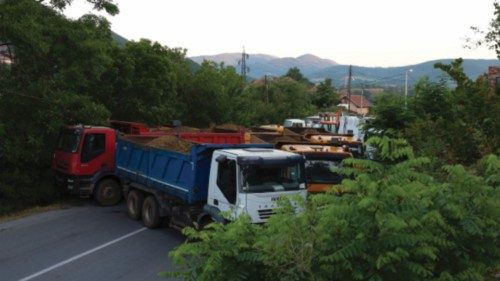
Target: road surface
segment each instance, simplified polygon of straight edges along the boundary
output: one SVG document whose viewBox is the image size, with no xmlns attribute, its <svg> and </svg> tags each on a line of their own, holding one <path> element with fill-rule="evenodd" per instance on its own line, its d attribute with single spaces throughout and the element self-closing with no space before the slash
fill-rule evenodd
<svg viewBox="0 0 500 281">
<path fill-rule="evenodd" d="M 153 230 L 144 228 L 140 221 L 133 221 L 126 216 L 126 208 L 123 203 L 117 206 L 109 207 L 101 207 L 89 200 L 77 205 L 73 205 L 66 208 L 42 213 L 11 221 L 0 223 L 0 280 L 38 281 L 47 280 L 121 280 L 168 280 L 157 276 L 158 272 L 172 270 L 173 264 L 168 256 L 168 252 L 183 242 L 184 238 L 180 232 L 172 229 L 164 228 Z"/>
</svg>

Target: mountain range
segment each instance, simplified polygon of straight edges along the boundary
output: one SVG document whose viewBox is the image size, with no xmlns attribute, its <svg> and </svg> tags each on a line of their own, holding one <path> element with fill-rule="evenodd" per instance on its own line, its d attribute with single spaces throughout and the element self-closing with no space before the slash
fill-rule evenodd
<svg viewBox="0 0 500 281">
<path fill-rule="evenodd" d="M 264 54 L 249 54 L 246 63 L 249 69 L 248 76 L 252 78 L 259 78 L 265 75 L 272 76 L 282 76 L 292 67 L 298 67 L 303 75 L 313 82 L 317 82 L 322 81 L 326 78 L 331 78 L 336 87 L 343 86 L 347 76 L 349 65 L 341 65 L 332 60 L 324 59 L 310 54 L 306 54 L 295 58 L 291 57 L 286 57 L 282 58 Z M 423 62 L 418 64 L 395 67 L 374 67 L 352 66 L 352 73 L 353 77 L 352 86 L 394 86 L 398 87 L 405 84 L 405 78 L 407 71 L 409 83 L 413 83 L 423 76 L 427 76 L 433 80 L 439 79 L 439 77 L 443 76 L 443 72 L 434 68 L 434 64 L 438 62 L 448 64 L 454 59 L 442 59 Z M 500 65 L 500 61 L 495 59 L 464 59 L 463 66 L 466 74 L 473 79 L 488 71 L 488 66 L 495 65 Z M 238 63 L 241 59 L 241 53 L 225 53 L 221 54 L 208 56 L 196 56 L 190 58 L 197 63 L 201 63 L 204 59 L 219 63 L 223 63 L 227 66 L 234 66 L 238 71 L 240 66 Z"/>
<path fill-rule="evenodd" d="M 321 58 L 311 54 L 307 54 L 297 57 L 280 57 L 264 54 L 249 54 L 246 63 L 250 71 L 247 74 L 249 78 L 260 78 L 265 75 L 272 76 L 283 76 L 291 67 L 298 67 L 303 75 L 313 82 L 319 82 L 330 77 L 337 88 L 341 88 L 345 83 L 349 67 L 349 65 L 342 65 L 332 60 Z M 423 62 L 418 64 L 395 67 L 374 67 L 352 66 L 352 74 L 353 76 L 352 85 L 365 87 L 378 86 L 390 86 L 399 87 L 404 86 L 406 73 L 408 72 L 408 80 L 410 84 L 416 82 L 420 77 L 427 76 L 432 80 L 436 80 L 443 76 L 443 72 L 434 68 L 434 64 L 438 62 L 449 64 L 454 59 L 441 59 Z M 242 56 L 242 53 L 224 53 L 215 55 L 197 56 L 188 58 L 190 68 L 194 71 L 198 69 L 203 60 L 209 60 L 219 63 L 223 63 L 227 66 L 233 66 L 239 71 L 239 62 Z M 500 66 L 500 61 L 496 59 L 464 59 L 463 65 L 464 70 L 468 77 L 474 79 L 488 71 L 488 67 L 493 65 Z M 114 40 L 118 45 L 122 46 L 126 44 L 127 39 L 112 31 L 112 36 Z"/>
</svg>

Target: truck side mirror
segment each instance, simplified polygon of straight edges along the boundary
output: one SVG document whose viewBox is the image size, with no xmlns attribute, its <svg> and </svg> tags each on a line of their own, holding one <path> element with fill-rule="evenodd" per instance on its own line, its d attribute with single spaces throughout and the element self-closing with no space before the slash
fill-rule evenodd
<svg viewBox="0 0 500 281">
<path fill-rule="evenodd" d="M 223 163 L 227 161 L 227 157 L 224 155 L 220 155 L 216 158 L 216 162 L 219 163 Z"/>
</svg>

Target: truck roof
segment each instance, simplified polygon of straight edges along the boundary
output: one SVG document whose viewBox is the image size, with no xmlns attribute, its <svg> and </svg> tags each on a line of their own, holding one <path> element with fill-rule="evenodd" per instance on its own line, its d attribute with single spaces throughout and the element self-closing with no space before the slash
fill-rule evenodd
<svg viewBox="0 0 500 281">
<path fill-rule="evenodd" d="M 108 127 L 102 126 L 97 126 L 85 125 L 79 124 L 77 125 L 68 125 L 63 128 L 68 129 L 98 129 L 115 130 L 113 129 Z"/>
<path fill-rule="evenodd" d="M 285 144 L 281 145 L 281 149 L 287 151 L 304 154 L 314 154 L 319 155 L 317 154 L 334 155 L 348 157 L 352 157 L 352 153 L 347 150 L 347 148 L 335 146 L 326 145 L 306 144 L 294 144 Z"/>
<path fill-rule="evenodd" d="M 220 151 L 228 153 L 233 154 L 240 157 L 245 157 L 258 156 L 264 159 L 267 158 L 272 158 L 274 159 L 278 157 L 284 157 L 296 155 L 297 154 L 293 153 L 276 149 L 262 148 L 245 148 L 241 149 L 226 149 L 220 150 Z"/>
</svg>

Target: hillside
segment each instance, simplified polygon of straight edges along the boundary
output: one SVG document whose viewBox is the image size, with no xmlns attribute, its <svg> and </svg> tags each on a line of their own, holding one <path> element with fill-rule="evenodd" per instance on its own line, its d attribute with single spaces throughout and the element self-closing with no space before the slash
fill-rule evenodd
<svg viewBox="0 0 500 281">
<path fill-rule="evenodd" d="M 247 64 L 250 69 L 249 76 L 253 78 L 259 78 L 265 75 L 276 76 L 280 76 L 285 74 L 290 67 L 298 67 L 307 78 L 314 82 L 322 81 L 326 78 L 331 78 L 337 87 L 344 85 L 348 70 L 349 65 L 339 65 L 334 61 L 320 58 L 316 56 L 308 54 L 300 56 L 296 58 L 288 57 L 280 58 L 263 54 L 250 54 L 247 60 Z M 443 59 L 424 62 L 418 64 L 395 67 L 373 67 L 353 66 L 353 86 L 360 85 L 368 87 L 373 85 L 382 86 L 394 86 L 399 87 L 404 85 L 405 81 L 405 71 L 412 69 L 409 73 L 409 82 L 413 83 L 423 76 L 427 76 L 434 80 L 439 78 L 443 73 L 433 67 L 436 62 L 450 63 L 453 59 Z M 500 61 L 493 59 L 464 59 L 464 69 L 466 74 L 471 78 L 475 78 L 486 72 L 489 65 L 500 65 Z M 202 56 L 190 57 L 194 62 L 201 63 L 204 59 L 219 62 L 224 62 L 225 65 L 238 67 L 238 62 L 241 58 L 241 53 L 225 53 L 211 56 Z"/>
<path fill-rule="evenodd" d="M 120 35 L 112 31 L 111 30 L 111 35 L 113 39 L 113 40 L 116 44 L 120 46 L 124 46 L 128 41 L 127 39 Z"/>
<path fill-rule="evenodd" d="M 353 79 L 352 86 L 368 86 L 379 85 L 402 86 L 405 82 L 405 74 L 407 70 L 412 70 L 408 74 L 410 84 L 416 82 L 420 77 L 427 76 L 432 80 L 436 80 L 443 76 L 443 72 L 434 68 L 434 64 L 438 62 L 448 64 L 454 59 L 443 59 L 424 62 L 419 64 L 396 67 L 372 67 L 352 66 Z M 349 65 L 339 65 L 323 69 L 308 76 L 312 81 L 321 81 L 327 78 L 332 78 L 335 85 L 343 85 L 345 82 L 345 78 L 348 72 Z M 463 67 L 467 76 L 474 79 L 488 70 L 488 66 L 495 65 L 500 65 L 500 60 L 464 59 Z"/>
<path fill-rule="evenodd" d="M 337 65 L 337 63 L 331 60 L 319 58 L 319 57 L 309 54 L 303 55 L 296 58 L 288 57 L 280 58 L 263 54 L 249 54 L 249 58 L 247 60 L 247 65 L 250 69 L 249 76 L 256 78 L 266 75 L 276 76 L 283 75 L 290 67 L 297 67 L 302 70 L 300 71 L 307 76 L 325 68 Z M 210 60 L 218 63 L 223 62 L 225 65 L 238 67 L 238 62 L 241 58 L 241 53 L 226 53 L 210 56 L 199 56 L 191 57 L 195 62 L 200 63 L 204 60 Z"/>
</svg>

